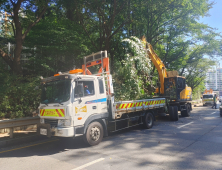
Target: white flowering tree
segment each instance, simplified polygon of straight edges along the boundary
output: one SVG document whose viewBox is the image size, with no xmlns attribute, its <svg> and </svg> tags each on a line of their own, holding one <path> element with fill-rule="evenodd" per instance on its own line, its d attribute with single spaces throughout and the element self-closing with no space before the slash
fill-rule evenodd
<svg viewBox="0 0 222 170">
<path fill-rule="evenodd" d="M 144 50 L 144 45 L 142 41 L 136 37 L 132 36 L 132 37 L 125 39 L 122 40 L 125 46 L 124 47 L 126 52 L 125 59 L 120 62 L 118 61 L 115 62 L 114 79 L 114 84 L 115 96 L 116 100 L 132 100 L 146 98 L 150 97 L 152 93 L 151 87 L 150 74 L 151 66 L 151 62 L 145 49 Z"/>
</svg>

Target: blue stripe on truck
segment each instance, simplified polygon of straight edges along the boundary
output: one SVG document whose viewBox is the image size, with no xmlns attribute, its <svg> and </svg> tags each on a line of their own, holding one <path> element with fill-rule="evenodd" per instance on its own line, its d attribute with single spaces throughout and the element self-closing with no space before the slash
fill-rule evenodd
<svg viewBox="0 0 222 170">
<path fill-rule="evenodd" d="M 107 98 L 103 98 L 99 99 L 90 101 L 86 101 L 85 104 L 89 104 L 102 102 L 106 102 L 107 100 Z"/>
</svg>

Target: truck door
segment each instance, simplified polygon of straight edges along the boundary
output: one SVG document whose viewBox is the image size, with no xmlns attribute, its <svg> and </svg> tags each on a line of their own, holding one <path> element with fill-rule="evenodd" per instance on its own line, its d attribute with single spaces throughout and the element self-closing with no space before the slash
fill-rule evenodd
<svg viewBox="0 0 222 170">
<path fill-rule="evenodd" d="M 96 94 L 95 87 L 95 80 L 85 80 L 87 81 L 80 80 L 82 81 L 75 82 L 74 97 L 73 108 L 74 118 L 74 122 L 75 126 L 79 125 L 83 125 L 88 117 L 93 114 L 97 114 L 98 112 L 98 107 Z"/>
<path fill-rule="evenodd" d="M 107 99 L 105 87 L 105 82 L 103 77 L 99 77 L 96 79 L 98 79 L 97 81 L 99 89 L 99 93 L 98 91 L 97 96 L 98 101 L 97 99 L 98 105 L 98 112 L 99 114 L 103 114 L 108 112 L 107 103 Z"/>
</svg>

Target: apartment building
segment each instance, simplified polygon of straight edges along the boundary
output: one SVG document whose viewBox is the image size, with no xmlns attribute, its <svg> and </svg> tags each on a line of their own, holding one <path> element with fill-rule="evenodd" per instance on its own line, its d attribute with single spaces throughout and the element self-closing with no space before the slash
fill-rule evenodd
<svg viewBox="0 0 222 170">
<path fill-rule="evenodd" d="M 206 85 L 205 83 L 206 89 L 210 90 L 208 89 L 213 89 L 215 91 L 222 91 L 222 68 L 217 68 L 213 70 L 209 70 L 206 75 Z"/>
</svg>

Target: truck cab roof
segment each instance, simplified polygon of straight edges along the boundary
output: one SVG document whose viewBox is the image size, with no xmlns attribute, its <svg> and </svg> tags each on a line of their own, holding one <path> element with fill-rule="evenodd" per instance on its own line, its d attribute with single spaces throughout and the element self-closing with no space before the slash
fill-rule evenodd
<svg viewBox="0 0 222 170">
<path fill-rule="evenodd" d="M 70 79 L 75 79 L 79 78 L 80 80 L 83 79 L 95 79 L 99 77 L 103 77 L 102 76 L 90 75 L 74 74 L 63 74 L 61 75 L 53 76 L 45 78 L 41 80 L 41 83 L 46 83 L 59 80 Z"/>
</svg>

